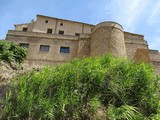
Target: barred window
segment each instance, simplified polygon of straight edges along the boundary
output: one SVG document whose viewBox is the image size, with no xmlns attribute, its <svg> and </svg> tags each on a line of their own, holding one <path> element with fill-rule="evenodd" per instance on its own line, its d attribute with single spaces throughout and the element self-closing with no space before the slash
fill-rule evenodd
<svg viewBox="0 0 160 120">
<path fill-rule="evenodd" d="M 27 43 L 21 43 L 19 44 L 21 47 L 28 48 L 29 48 L 29 44 Z"/>
<path fill-rule="evenodd" d="M 70 53 L 70 47 L 65 47 L 61 46 L 60 49 L 60 53 Z"/>
<path fill-rule="evenodd" d="M 23 29 L 24 33 L 25 32 L 29 29 L 25 27 Z"/>
<path fill-rule="evenodd" d="M 40 45 L 40 47 L 39 51 L 48 52 L 50 47 L 49 45 Z"/>
<path fill-rule="evenodd" d="M 52 29 L 48 29 L 47 32 L 47 33 L 52 34 Z"/>
<path fill-rule="evenodd" d="M 62 34 L 63 36 L 64 33 L 65 32 L 60 30 L 59 33 L 60 34 Z"/>
</svg>

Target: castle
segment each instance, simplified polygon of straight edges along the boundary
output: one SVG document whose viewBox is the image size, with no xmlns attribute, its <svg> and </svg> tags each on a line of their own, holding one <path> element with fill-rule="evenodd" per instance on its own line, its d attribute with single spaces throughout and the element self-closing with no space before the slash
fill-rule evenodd
<svg viewBox="0 0 160 120">
<path fill-rule="evenodd" d="M 123 27 L 119 24 L 114 22 L 109 21 L 100 23 L 96 25 L 67 20 L 46 16 L 41 15 L 37 15 L 36 21 L 33 20 L 29 23 L 23 24 L 19 24 L 15 25 L 15 30 L 9 30 L 6 37 L 7 41 L 15 42 L 19 44 L 24 47 L 28 48 L 28 53 L 25 62 L 30 65 L 55 65 L 70 61 L 72 59 L 78 57 L 78 58 L 92 56 L 99 56 L 106 53 L 111 53 L 115 56 L 120 57 L 118 56 L 123 56 L 133 60 L 138 61 L 151 62 L 155 67 L 156 71 L 160 73 L 160 52 L 157 50 L 152 50 L 148 48 L 148 44 L 144 39 L 143 35 L 136 34 L 123 31 Z"/>
</svg>

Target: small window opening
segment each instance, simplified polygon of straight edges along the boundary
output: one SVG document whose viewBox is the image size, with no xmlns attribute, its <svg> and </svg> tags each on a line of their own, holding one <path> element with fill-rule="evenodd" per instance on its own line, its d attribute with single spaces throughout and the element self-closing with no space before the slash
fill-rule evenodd
<svg viewBox="0 0 160 120">
<path fill-rule="evenodd" d="M 63 26 L 63 23 L 60 23 L 60 26 Z"/>
<path fill-rule="evenodd" d="M 60 30 L 59 33 L 59 34 L 63 35 L 64 33 L 65 32 Z"/>
<path fill-rule="evenodd" d="M 60 53 L 70 53 L 70 47 L 65 47 L 61 46 L 60 49 Z"/>
<path fill-rule="evenodd" d="M 49 45 L 40 45 L 40 47 L 39 51 L 48 52 L 50 47 Z"/>
<path fill-rule="evenodd" d="M 79 33 L 75 33 L 75 36 L 80 36 L 80 34 Z"/>
<path fill-rule="evenodd" d="M 25 32 L 29 29 L 26 27 L 24 27 L 23 30 Z"/>
<path fill-rule="evenodd" d="M 47 32 L 47 33 L 52 34 L 52 29 L 48 29 Z"/>
<path fill-rule="evenodd" d="M 48 20 L 46 20 L 45 23 L 48 23 Z"/>
</svg>

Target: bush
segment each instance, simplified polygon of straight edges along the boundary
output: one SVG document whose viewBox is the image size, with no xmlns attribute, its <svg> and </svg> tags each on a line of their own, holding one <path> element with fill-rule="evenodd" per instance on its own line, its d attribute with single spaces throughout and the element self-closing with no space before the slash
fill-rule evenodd
<svg viewBox="0 0 160 120">
<path fill-rule="evenodd" d="M 3 116 L 4 119 L 61 119 L 71 119 L 75 120 L 82 119 L 93 119 L 99 110 L 103 108 L 103 112 L 104 116 L 108 116 L 104 119 L 122 120 L 120 119 L 129 120 L 137 120 L 146 119 L 151 116 L 155 118 L 158 113 L 158 97 L 156 97 L 157 85 L 158 77 L 154 76 L 152 68 L 148 65 L 143 63 L 140 64 L 129 61 L 123 58 L 115 58 L 110 55 L 106 55 L 99 58 L 98 57 L 92 58 L 86 58 L 82 60 L 78 60 L 76 59 L 67 64 L 62 65 L 57 67 L 46 67 L 42 69 L 39 73 L 33 71 L 29 72 L 22 76 L 16 78 L 12 87 L 6 96 L 6 99 L 4 103 Z"/>
<path fill-rule="evenodd" d="M 27 53 L 27 49 L 22 47 L 17 44 L 12 43 L 2 40 L 4 41 L 0 41 L 0 60 L 6 61 L 6 62 L 10 63 L 14 61 L 20 63 L 25 59 Z"/>
</svg>

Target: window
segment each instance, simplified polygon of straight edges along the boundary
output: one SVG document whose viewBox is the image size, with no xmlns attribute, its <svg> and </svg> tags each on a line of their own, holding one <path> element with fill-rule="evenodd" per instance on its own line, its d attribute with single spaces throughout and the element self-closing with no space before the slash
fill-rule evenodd
<svg viewBox="0 0 160 120">
<path fill-rule="evenodd" d="M 51 46 L 47 45 L 40 45 L 40 47 L 39 51 L 48 52 L 49 51 L 49 47 Z"/>
<path fill-rule="evenodd" d="M 24 27 L 23 30 L 25 32 L 26 32 L 28 28 Z"/>
<path fill-rule="evenodd" d="M 60 34 L 62 34 L 63 36 L 64 33 L 65 32 L 60 30 L 59 33 Z"/>
<path fill-rule="evenodd" d="M 60 53 L 70 53 L 70 47 L 65 47 L 61 46 L 60 49 Z"/>
<path fill-rule="evenodd" d="M 45 23 L 48 23 L 48 20 L 46 20 Z"/>
<path fill-rule="evenodd" d="M 27 43 L 21 43 L 19 44 L 21 47 L 28 48 L 29 48 L 29 44 Z"/>
<path fill-rule="evenodd" d="M 47 33 L 52 34 L 52 29 L 48 29 L 47 32 Z"/>
<path fill-rule="evenodd" d="M 75 33 L 75 36 L 80 36 L 80 34 L 79 33 Z"/>
<path fill-rule="evenodd" d="M 63 26 L 63 23 L 60 23 L 60 26 Z"/>
</svg>

